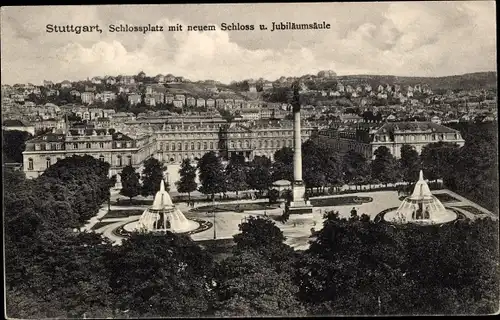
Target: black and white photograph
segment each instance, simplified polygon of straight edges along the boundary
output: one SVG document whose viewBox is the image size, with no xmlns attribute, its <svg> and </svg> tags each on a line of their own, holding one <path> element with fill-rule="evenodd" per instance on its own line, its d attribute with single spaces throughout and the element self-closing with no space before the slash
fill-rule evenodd
<svg viewBox="0 0 500 320">
<path fill-rule="evenodd" d="M 496 3 L 492 1 L 382 1 L 376 2 L 261 3 L 1 6 L 1 82 L 4 315 L 7 319 L 91 319 L 299 317 L 347 316 L 498 315 L 500 306 Z"/>
</svg>

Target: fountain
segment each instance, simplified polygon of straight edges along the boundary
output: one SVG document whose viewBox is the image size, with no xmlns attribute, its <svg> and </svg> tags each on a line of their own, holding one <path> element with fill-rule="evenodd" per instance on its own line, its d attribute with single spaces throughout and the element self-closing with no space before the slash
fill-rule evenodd
<svg viewBox="0 0 500 320">
<path fill-rule="evenodd" d="M 383 217 L 384 221 L 400 224 L 411 223 L 425 225 L 440 224 L 456 220 L 457 218 L 457 213 L 445 208 L 441 202 L 432 194 L 426 182 L 423 177 L 422 169 L 419 174 L 419 179 L 416 184 L 413 193 L 404 199 L 398 209 L 386 212 Z"/>
<path fill-rule="evenodd" d="M 128 232 L 132 232 L 136 231 L 143 232 L 168 231 L 175 233 L 184 233 L 196 230 L 200 227 L 200 223 L 186 218 L 182 212 L 177 208 L 173 204 L 170 196 L 166 190 L 164 180 L 161 181 L 160 189 L 156 194 L 152 206 L 144 211 L 139 220 L 125 225 L 123 229 Z"/>
</svg>

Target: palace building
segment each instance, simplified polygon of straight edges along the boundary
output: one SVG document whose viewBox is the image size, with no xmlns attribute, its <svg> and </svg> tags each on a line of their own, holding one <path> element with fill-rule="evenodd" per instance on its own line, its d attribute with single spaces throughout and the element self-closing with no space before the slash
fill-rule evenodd
<svg viewBox="0 0 500 320">
<path fill-rule="evenodd" d="M 318 142 L 330 144 L 337 152 L 344 153 L 353 150 L 362 154 L 368 159 L 374 159 L 374 151 L 381 146 L 386 146 L 396 158 L 401 158 L 401 147 L 405 144 L 412 145 L 420 155 L 423 147 L 430 143 L 434 143 L 440 141 L 452 143 L 463 146 L 465 142 L 459 131 L 447 127 L 442 125 L 430 122 L 387 122 L 382 124 L 368 123 L 363 123 L 342 128 L 338 127 L 321 130 L 315 133 L 313 139 Z"/>
<path fill-rule="evenodd" d="M 125 166 L 130 165 L 138 168 L 142 162 L 155 152 L 155 140 L 153 136 L 149 135 L 144 135 L 134 138 L 119 132 L 115 132 L 105 129 L 97 129 L 86 127 L 79 127 L 67 130 L 67 132 L 51 132 L 34 138 L 26 142 L 26 148 L 23 154 L 23 170 L 28 178 L 34 178 L 40 175 L 51 165 L 62 159 L 76 155 L 90 155 L 97 159 L 110 163 L 110 176 L 119 173 Z"/>
<path fill-rule="evenodd" d="M 268 121 L 236 122 L 229 124 L 223 120 L 188 122 L 177 121 L 166 124 L 157 132 L 157 158 L 166 163 L 179 163 L 186 158 L 194 160 L 200 159 L 205 152 L 215 151 L 225 159 L 229 159 L 234 154 L 243 155 L 247 161 L 251 161 L 256 156 L 265 156 L 273 160 L 274 153 L 283 147 L 293 147 L 293 123 L 289 121 L 280 121 L 274 120 Z M 304 123 L 302 134 L 302 141 L 306 141 L 314 130 L 309 124 Z"/>
<path fill-rule="evenodd" d="M 180 164 L 185 157 L 198 161 L 206 152 L 215 151 L 227 160 L 234 154 L 243 155 L 249 162 L 256 156 L 265 156 L 273 160 L 274 153 L 283 147 L 293 147 L 293 125 L 291 121 L 280 121 L 276 120 L 227 123 L 224 119 L 202 119 L 165 120 L 159 121 L 144 120 L 148 123 L 135 120 L 131 125 L 122 125 L 119 132 L 114 132 L 113 129 L 97 128 L 87 125 L 74 126 L 67 130 L 56 131 L 36 137 L 26 142 L 26 149 L 23 153 L 23 169 L 28 178 L 38 177 L 51 165 L 61 159 L 75 155 L 89 155 L 111 164 L 110 175 L 119 174 L 124 167 L 130 164 L 136 168 L 140 167 L 143 161 L 152 156 L 166 164 Z M 304 123 L 302 131 L 302 142 L 306 141 L 314 130 L 308 123 Z"/>
</svg>

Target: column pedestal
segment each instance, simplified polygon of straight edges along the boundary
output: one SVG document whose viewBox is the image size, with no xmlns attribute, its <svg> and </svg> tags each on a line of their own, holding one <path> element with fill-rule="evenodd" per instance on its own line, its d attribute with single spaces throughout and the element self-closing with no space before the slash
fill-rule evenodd
<svg viewBox="0 0 500 320">
<path fill-rule="evenodd" d="M 305 187 L 303 184 L 295 183 L 294 183 L 292 191 L 293 195 L 293 201 L 290 202 L 289 211 L 289 215 L 296 214 L 305 214 L 312 213 L 313 209 L 313 208 L 309 201 L 304 200 L 305 191 Z"/>
</svg>

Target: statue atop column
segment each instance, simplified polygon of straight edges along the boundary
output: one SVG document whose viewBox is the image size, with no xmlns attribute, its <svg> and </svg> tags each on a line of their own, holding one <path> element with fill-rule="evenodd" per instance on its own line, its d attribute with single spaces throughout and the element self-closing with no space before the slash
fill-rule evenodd
<svg viewBox="0 0 500 320">
<path fill-rule="evenodd" d="M 299 80 L 296 80 L 292 85 L 292 103 L 293 112 L 300 112 L 300 92 L 301 84 Z"/>
</svg>

